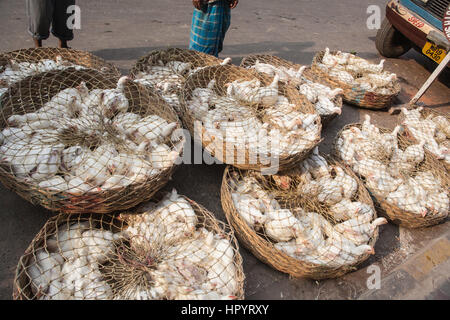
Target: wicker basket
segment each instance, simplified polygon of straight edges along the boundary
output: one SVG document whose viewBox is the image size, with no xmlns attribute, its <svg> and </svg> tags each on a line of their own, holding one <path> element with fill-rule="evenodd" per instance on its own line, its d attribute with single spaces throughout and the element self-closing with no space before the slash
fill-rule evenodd
<svg viewBox="0 0 450 320">
<path fill-rule="evenodd" d="M 182 120 L 184 124 L 196 141 L 201 142 L 203 146 L 209 153 L 220 161 L 237 167 L 242 169 L 261 170 L 271 168 L 271 164 L 268 164 L 261 160 L 262 156 L 250 150 L 244 146 L 234 145 L 229 145 L 221 138 L 211 137 L 203 125 L 188 108 L 188 103 L 192 97 L 192 92 L 197 88 L 206 88 L 211 80 L 215 80 L 214 91 L 219 97 L 227 97 L 227 91 L 226 84 L 237 80 L 246 81 L 259 80 L 263 86 L 267 86 L 272 83 L 272 79 L 256 72 L 235 66 L 227 65 L 223 66 L 218 66 L 208 67 L 193 74 L 186 81 L 180 95 L 180 99 L 182 110 Z M 285 171 L 295 167 L 297 163 L 309 155 L 312 149 L 319 144 L 321 140 L 320 133 L 322 127 L 318 116 L 314 123 L 317 129 L 313 133 L 316 135 L 311 139 L 304 139 L 304 144 L 308 145 L 302 151 L 292 155 L 287 154 L 275 155 L 278 159 L 278 171 Z M 295 105 L 296 109 L 305 114 L 312 115 L 316 114 L 313 105 L 293 87 L 279 82 L 279 94 L 287 97 L 290 103 Z M 247 107 L 252 116 L 265 122 L 264 117 L 265 107 L 260 104 L 256 105 L 254 104 L 250 105 L 240 101 L 239 103 Z M 301 142 L 293 142 L 296 145 Z M 301 136 L 297 140 L 302 140 Z"/>
<path fill-rule="evenodd" d="M 441 214 L 427 215 L 423 217 L 412 212 L 406 211 L 376 195 L 369 189 L 369 190 L 380 215 L 381 215 L 387 218 L 393 223 L 406 228 L 420 228 L 429 227 L 444 222 L 447 218 L 449 214 Z M 433 175 L 440 178 L 444 186 L 443 190 L 449 190 L 450 184 L 450 177 L 447 171 L 437 159 L 427 151 L 425 149 L 425 159 L 416 167 L 415 172 L 419 172 L 427 170 L 433 171 Z M 342 134 L 342 132 L 352 127 L 362 128 L 361 124 L 358 123 L 354 124 L 348 124 L 339 132 L 334 143 L 333 154 L 339 159 L 339 154 L 336 149 L 336 142 Z M 403 150 L 416 143 L 402 135 L 398 135 L 398 142 L 399 148 Z M 384 128 L 379 128 L 380 133 L 390 133 L 392 130 Z M 360 176 L 360 179 L 364 182 L 366 181 L 365 177 Z"/>
<path fill-rule="evenodd" d="M 120 76 L 121 74 L 119 70 L 112 64 L 88 52 L 73 49 L 55 48 L 31 48 L 29 49 L 23 49 L 1 54 L 0 59 L 0 66 L 4 66 L 9 63 L 10 60 L 14 60 L 19 63 L 24 62 L 36 63 L 44 59 L 49 59 L 54 60 L 59 56 L 64 60 L 83 67 L 100 71 L 105 75 Z"/>
<path fill-rule="evenodd" d="M 330 87 L 335 88 L 340 88 L 344 90 L 344 101 L 361 108 L 374 109 L 385 109 L 391 106 L 394 99 L 401 91 L 401 87 L 399 82 L 395 83 L 392 93 L 388 95 L 385 95 L 369 91 L 362 89 L 358 86 L 352 86 L 347 83 L 341 81 L 337 78 L 332 78 L 317 65 L 322 62 L 325 51 L 322 51 L 317 53 L 313 60 L 311 68 L 312 72 L 316 74 L 320 78 Z M 333 50 L 332 54 L 336 54 L 337 52 Z"/>
<path fill-rule="evenodd" d="M 318 212 L 334 224 L 335 222 L 331 216 L 329 210 L 325 205 L 318 203 L 317 199 L 313 199 L 300 196 L 296 190 L 288 190 L 281 188 L 274 182 L 274 178 L 267 176 L 264 177 L 251 171 L 241 171 L 235 168 L 228 166 L 225 171 L 221 189 L 221 202 L 228 221 L 234 230 L 239 241 L 260 260 L 277 270 L 288 274 L 296 278 L 309 278 L 318 280 L 339 277 L 349 272 L 356 270 L 357 266 L 368 258 L 369 254 L 362 255 L 355 264 L 336 267 L 326 266 L 315 264 L 297 259 L 276 248 L 273 241 L 264 231 L 257 231 L 248 225 L 238 212 L 232 199 L 232 188 L 230 182 L 234 175 L 242 176 L 251 175 L 256 176 L 259 183 L 266 190 L 270 190 L 271 193 L 280 204 L 282 208 L 302 207 L 306 212 L 311 211 Z M 358 190 L 356 196 L 352 200 L 361 202 L 368 205 L 372 208 L 376 219 L 375 211 L 371 197 L 361 182 L 354 174 L 351 170 L 347 169 L 337 162 L 329 161 L 329 163 L 341 167 L 345 172 L 356 180 L 358 184 Z M 368 244 L 373 247 L 378 239 L 378 229 L 376 229 Z M 289 176 L 294 182 L 298 173 L 294 171 Z"/>
<path fill-rule="evenodd" d="M 175 168 L 174 166 L 164 170 L 146 180 L 130 184 L 121 188 L 97 191 L 74 195 L 63 192 L 51 191 L 45 188 L 40 188 L 35 184 L 28 183 L 26 180 L 17 178 L 10 164 L 3 163 L 0 167 L 0 181 L 9 189 L 16 192 L 22 197 L 34 204 L 38 204 L 52 211 L 57 211 L 65 213 L 107 213 L 118 210 L 125 210 L 151 198 L 154 194 L 168 182 Z M 64 71 L 55 71 L 27 78 L 13 86 L 8 93 L 4 95 L 2 101 L 3 107 L 0 113 L 0 130 L 8 127 L 7 120 L 11 115 L 20 115 L 37 110 L 63 89 L 75 87 L 84 81 L 90 90 L 115 88 L 119 79 L 111 75 L 106 75 L 92 69 L 78 70 L 70 68 Z M 174 112 L 157 93 L 152 92 L 144 87 L 127 81 L 124 92 L 129 104 L 128 112 L 135 113 L 141 116 L 156 115 L 170 122 L 179 122 L 178 118 Z M 115 140 L 114 131 L 104 123 L 101 132 L 109 132 L 108 139 L 113 143 L 125 151 L 129 150 L 129 146 L 120 144 L 122 140 Z M 91 148 L 96 142 L 92 140 L 79 138 L 78 141 L 83 144 L 88 144 Z M 91 123 L 96 126 L 100 124 Z"/>
<path fill-rule="evenodd" d="M 138 79 L 143 74 L 151 74 L 150 67 L 157 66 L 161 63 L 165 65 L 169 62 L 174 61 L 191 64 L 189 69 L 182 72 L 175 70 L 164 72 L 158 75 L 157 81 L 158 85 L 151 84 L 151 82 L 147 82 L 141 83 L 157 90 L 175 110 L 180 115 L 180 104 L 178 96 L 181 88 L 188 75 L 198 68 L 217 65 L 221 64 L 223 61 L 213 56 L 203 53 L 197 51 L 177 48 L 169 48 L 164 50 L 156 50 L 151 52 L 147 55 L 138 60 L 130 72 L 131 77 Z M 163 89 L 159 87 L 167 79 L 172 79 L 176 75 L 178 84 L 168 89 Z"/>
<path fill-rule="evenodd" d="M 429 116 L 431 115 L 436 116 L 441 116 L 445 117 L 449 122 L 450 120 L 450 116 L 447 114 L 439 112 L 433 109 L 427 108 L 423 108 L 420 112 L 423 118 L 425 119 Z M 408 126 L 404 125 L 403 126 L 405 130 L 404 133 L 405 134 L 407 139 L 411 139 L 413 141 L 417 143 L 419 143 L 419 141 L 418 140 L 414 138 L 413 134 L 408 130 Z M 450 164 L 446 162 L 444 161 L 446 160 L 441 160 L 442 165 L 446 168 L 447 172 L 450 171 Z M 402 124 L 405 119 L 405 117 L 403 113 L 401 113 L 399 120 Z M 449 139 L 447 139 L 447 144 L 449 141 Z"/>
<path fill-rule="evenodd" d="M 143 207 L 138 208 L 121 215 L 72 214 L 74 215 L 61 214 L 50 219 L 35 237 L 20 259 L 16 271 L 13 298 L 17 300 L 32 300 L 47 297 L 36 289 L 30 277 L 32 265 L 38 266 L 36 257 L 39 250 L 43 250 L 47 253 L 51 251 L 61 254 L 63 242 L 57 237 L 56 250 L 51 250 L 52 239 L 58 232 L 67 230 L 68 226 L 74 223 L 81 224 L 85 222 L 89 223 L 88 230 L 98 229 L 115 233 L 122 231 L 135 219 L 139 219 Z M 114 242 L 111 252 L 99 265 L 103 278 L 111 288 L 111 292 L 114 299 L 130 299 L 129 290 L 135 286 L 140 285 L 148 291 L 153 285 L 152 280 L 146 277 L 158 265 L 143 262 L 151 261 L 149 254 L 159 252 L 160 262 L 167 256 L 173 255 L 167 251 L 151 251 L 139 252 L 138 247 L 132 244 L 132 238 L 121 237 Z M 229 227 L 215 218 L 212 213 L 188 198 L 182 197 L 190 204 L 197 217 L 197 229 L 204 228 L 228 240 L 234 255 L 232 262 L 236 271 L 237 290 L 234 298 L 244 299 L 244 281 L 245 277 L 242 266 L 242 258 L 239 252 L 239 247 L 232 231 Z M 150 248 L 159 247 L 155 243 L 153 247 L 151 243 L 147 242 Z M 66 256 L 62 258 L 65 262 L 69 261 Z M 157 198 L 161 199 L 161 194 L 157 194 Z M 47 270 L 40 270 L 41 274 Z M 100 243 L 102 237 L 98 237 Z M 156 254 L 152 258 L 158 258 Z"/>
<path fill-rule="evenodd" d="M 177 48 L 170 48 L 165 50 L 156 50 L 151 52 L 147 55 L 139 59 L 130 71 L 130 75 L 134 77 L 138 75 L 141 72 L 146 72 L 148 67 L 155 65 L 157 65 L 158 61 L 161 61 L 165 64 L 171 61 L 178 61 L 187 63 L 191 63 L 191 68 L 194 69 L 200 67 L 213 66 L 222 63 L 222 60 L 210 55 L 203 53 L 197 51 Z"/>
<path fill-rule="evenodd" d="M 276 67 L 284 67 L 288 69 L 292 68 L 297 70 L 303 66 L 292 62 L 288 61 L 276 56 L 268 55 L 251 55 L 244 58 L 241 63 L 241 67 L 249 68 L 255 64 L 258 60 L 262 63 L 270 64 Z M 314 82 L 322 84 L 328 86 L 328 83 L 322 79 L 316 74 L 312 72 L 310 67 L 307 67 L 303 73 L 303 77 L 308 80 Z M 337 117 L 337 113 L 330 115 L 321 115 L 321 120 L 323 128 L 327 127 L 329 123 Z M 336 106 L 342 109 L 343 104 L 343 100 L 341 95 L 337 95 L 332 101 Z M 298 86 L 302 84 L 302 82 L 296 82 L 291 84 Z"/>
</svg>

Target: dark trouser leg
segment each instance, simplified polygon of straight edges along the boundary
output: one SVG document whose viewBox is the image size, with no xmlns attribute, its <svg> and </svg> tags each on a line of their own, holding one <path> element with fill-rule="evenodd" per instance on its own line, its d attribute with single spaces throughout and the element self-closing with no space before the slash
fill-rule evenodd
<svg viewBox="0 0 450 320">
<path fill-rule="evenodd" d="M 28 30 L 35 40 L 35 46 L 42 45 L 42 40 L 48 39 L 49 35 L 49 31 L 52 19 L 53 13 L 53 0 L 26 0 L 26 6 L 28 22 Z"/>
<path fill-rule="evenodd" d="M 67 41 L 73 40 L 74 37 L 73 30 L 68 27 L 68 23 L 69 19 L 74 12 L 67 12 L 68 7 L 75 4 L 75 0 L 53 0 L 54 4 L 54 8 L 52 27 L 52 34 L 60 40 L 59 43 L 60 47 L 67 47 Z"/>
<path fill-rule="evenodd" d="M 42 40 L 38 39 L 34 39 L 35 48 L 39 48 L 42 47 Z"/>
</svg>

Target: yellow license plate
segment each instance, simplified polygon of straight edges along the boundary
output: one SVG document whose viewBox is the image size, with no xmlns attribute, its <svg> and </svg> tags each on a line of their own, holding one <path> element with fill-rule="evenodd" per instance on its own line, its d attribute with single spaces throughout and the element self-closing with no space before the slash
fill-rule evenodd
<svg viewBox="0 0 450 320">
<path fill-rule="evenodd" d="M 444 59 L 447 54 L 446 50 L 442 49 L 430 42 L 427 42 L 422 51 L 423 53 L 424 54 L 439 64 Z"/>
</svg>

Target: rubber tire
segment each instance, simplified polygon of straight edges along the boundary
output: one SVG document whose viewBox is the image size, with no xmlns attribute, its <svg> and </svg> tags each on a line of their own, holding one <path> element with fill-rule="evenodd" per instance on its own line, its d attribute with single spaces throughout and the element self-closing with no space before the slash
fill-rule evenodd
<svg viewBox="0 0 450 320">
<path fill-rule="evenodd" d="M 377 34 L 376 39 L 376 47 L 380 54 L 385 57 L 390 58 L 396 58 L 404 54 L 410 50 L 412 46 L 411 41 L 407 39 L 404 35 L 394 28 L 387 18 L 385 18 Z"/>
</svg>

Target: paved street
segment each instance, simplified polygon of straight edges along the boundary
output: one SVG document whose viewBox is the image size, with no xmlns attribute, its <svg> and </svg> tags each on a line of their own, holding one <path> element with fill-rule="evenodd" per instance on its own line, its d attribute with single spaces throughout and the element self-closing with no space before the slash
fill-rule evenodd
<svg viewBox="0 0 450 320">
<path fill-rule="evenodd" d="M 359 270 L 338 279 L 319 281 L 293 279 L 270 268 L 242 249 L 246 278 L 246 298 L 251 299 L 382 299 L 390 298 L 450 299 L 450 263 L 450 222 L 422 230 L 408 230 L 392 225 L 382 226 L 379 240 L 375 248 L 376 254 L 363 264 Z M 262 53 L 273 54 L 300 64 L 310 64 L 315 53 L 328 47 L 345 51 L 354 51 L 363 57 L 376 61 L 381 59 L 375 48 L 376 30 L 368 30 L 366 26 L 368 5 L 379 5 L 384 13 L 385 0 L 345 0 L 337 1 L 315 0 L 264 0 L 254 1 L 242 0 L 232 14 L 232 25 L 226 39 L 222 57 L 231 56 L 235 65 L 246 55 Z M 71 47 L 88 51 L 115 63 L 125 75 L 136 60 L 152 50 L 169 46 L 187 48 L 192 11 L 191 1 L 137 0 L 124 1 L 114 0 L 78 0 L 82 13 L 82 29 L 76 32 L 76 39 L 69 43 Z M 28 203 L 13 193 L 0 186 L 0 203 L 2 207 L 0 230 L 0 299 L 10 299 L 15 269 L 19 258 L 35 235 L 52 213 Z M 175 188 L 212 211 L 218 218 L 224 220 L 220 199 L 220 187 L 224 166 L 181 165 L 167 189 Z M 0 0 L 0 51 L 9 51 L 32 46 L 32 38 L 26 33 L 25 1 Z M 435 66 L 429 60 L 412 50 L 400 59 L 389 59 L 385 66 L 398 74 L 402 82 L 403 90 L 397 103 L 407 102 L 426 80 Z M 372 112 L 345 105 L 343 113 L 323 134 L 325 140 L 320 148 L 322 152 L 328 152 L 335 134 L 346 124 L 359 121 L 366 113 L 370 113 L 377 124 L 393 128 L 397 120 L 397 116 L 390 116 L 385 112 Z M 433 85 L 422 101 L 444 112 L 450 111 L 450 77 L 447 71 Z M 374 263 L 382 269 L 382 286 L 380 290 L 368 291 L 366 284 L 368 276 L 367 268 Z M 52 37 L 43 45 L 56 46 L 57 40 Z"/>
</svg>

